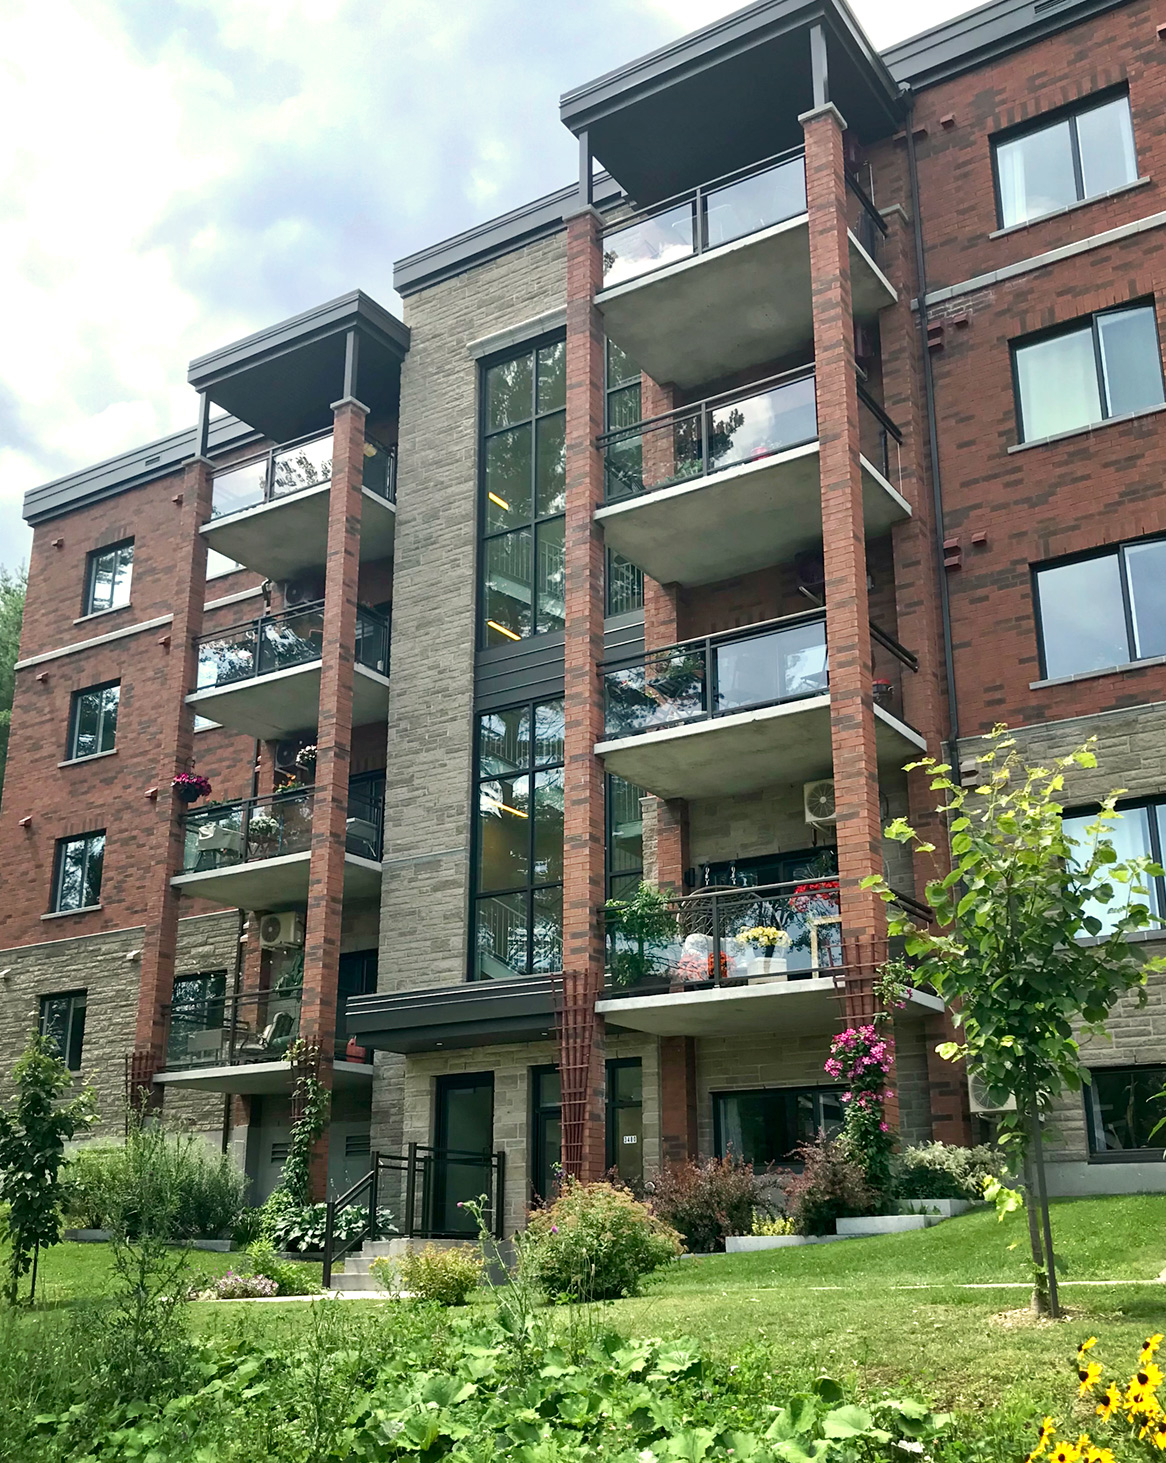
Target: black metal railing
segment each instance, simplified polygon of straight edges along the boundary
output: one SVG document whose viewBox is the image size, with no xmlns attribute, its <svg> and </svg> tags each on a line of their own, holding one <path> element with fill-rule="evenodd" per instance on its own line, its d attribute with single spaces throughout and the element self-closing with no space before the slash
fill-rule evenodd
<svg viewBox="0 0 1166 1463">
<path fill-rule="evenodd" d="M 784 222 L 806 212 L 805 163 L 803 148 L 778 154 L 674 196 L 609 226 L 603 233 L 603 289 L 610 288 Z"/>
<path fill-rule="evenodd" d="M 602 667 L 605 695 L 605 739 L 615 739 L 824 694 L 829 688 L 825 609 L 816 609 L 750 627 L 683 642 Z M 901 670 L 918 670 L 917 658 L 892 636 L 871 623 L 874 646 L 874 702 L 901 715 Z"/>
<path fill-rule="evenodd" d="M 859 409 L 859 436 L 861 453 L 884 478 L 901 491 L 901 469 L 900 452 L 902 437 L 901 430 L 860 382 L 857 389 Z"/>
<path fill-rule="evenodd" d="M 604 456 L 606 501 L 610 503 L 758 461 L 815 440 L 818 434 L 813 365 L 801 367 L 632 425 L 607 432 L 596 440 Z"/>
<path fill-rule="evenodd" d="M 282 1060 L 299 1034 L 302 991 L 298 984 L 286 990 L 274 989 L 243 995 L 211 995 L 187 1002 L 176 1003 L 168 1008 L 169 1024 L 166 1057 L 167 1070 L 241 1065 Z"/>
<path fill-rule="evenodd" d="M 872 260 L 878 261 L 882 250 L 882 242 L 887 234 L 887 225 L 867 193 L 849 168 L 846 172 L 848 226 Z"/>
<path fill-rule="evenodd" d="M 275 447 L 260 456 L 223 468 L 213 476 L 211 520 L 251 508 L 331 481 L 333 444 L 332 432 L 327 432 Z M 389 502 L 396 502 L 396 446 L 387 447 L 366 436 L 362 485 Z"/>
<path fill-rule="evenodd" d="M 252 619 L 198 638 L 198 675 L 196 691 L 227 686 L 321 659 L 323 646 L 324 602 L 320 601 Z M 386 616 L 361 605 L 356 612 L 355 662 L 387 676 L 389 663 L 390 623 Z"/>
<path fill-rule="evenodd" d="M 329 1288 L 334 1263 L 366 1240 L 375 1241 L 383 1234 L 386 1210 L 394 1216 L 393 1234 L 405 1239 L 474 1238 L 479 1234 L 476 1220 L 464 1203 L 484 1199 L 483 1219 L 489 1231 L 499 1241 L 503 1236 L 505 1175 L 505 1154 L 442 1149 L 410 1142 L 404 1155 L 373 1153 L 369 1173 L 328 1203 L 323 1264 L 323 1287 Z M 338 1219 L 355 1209 L 365 1210 L 364 1222 L 349 1229 L 344 1240 L 337 1239 Z"/>
<path fill-rule="evenodd" d="M 212 805 L 190 811 L 183 818 L 185 832 L 183 873 L 208 872 L 311 850 L 314 788 L 300 787 L 268 796 Z M 349 791 L 346 839 L 346 851 L 376 861 L 380 858 L 383 822 L 383 794 L 355 785 Z"/>
</svg>

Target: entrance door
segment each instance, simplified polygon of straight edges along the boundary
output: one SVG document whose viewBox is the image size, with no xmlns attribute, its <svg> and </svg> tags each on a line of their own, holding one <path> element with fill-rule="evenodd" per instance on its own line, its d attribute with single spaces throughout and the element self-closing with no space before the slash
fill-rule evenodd
<svg viewBox="0 0 1166 1463">
<path fill-rule="evenodd" d="M 435 1152 L 427 1175 L 425 1212 L 432 1232 L 439 1235 L 476 1234 L 477 1227 L 473 1217 L 458 1204 L 485 1195 L 492 1201 L 492 1173 L 490 1161 L 493 1139 L 493 1073 L 447 1075 L 437 1078 L 435 1136 Z"/>
<path fill-rule="evenodd" d="M 607 1169 L 615 1169 L 621 1181 L 633 1190 L 639 1191 L 643 1185 L 642 1065 L 640 1059 L 620 1059 L 607 1062 Z"/>
<path fill-rule="evenodd" d="M 562 1136 L 561 1127 L 561 1079 L 557 1067 L 532 1068 L 532 1149 L 531 1182 L 533 1203 L 553 1202 L 559 1188 L 558 1167 L 561 1163 Z"/>
</svg>

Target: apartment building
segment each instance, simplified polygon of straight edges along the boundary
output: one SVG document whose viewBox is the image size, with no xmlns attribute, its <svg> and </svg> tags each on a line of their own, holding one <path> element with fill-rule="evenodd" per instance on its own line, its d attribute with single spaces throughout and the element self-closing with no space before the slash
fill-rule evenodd
<svg viewBox="0 0 1166 1463">
<path fill-rule="evenodd" d="M 334 1102 L 315 1177 L 336 1192 L 389 1153 L 415 1230 L 459 1233 L 461 1199 L 487 1190 L 508 1231 L 566 1170 L 638 1181 L 669 1159 L 729 1151 L 771 1165 L 841 1114 L 823 1065 L 832 1033 L 876 1008 L 874 977 L 887 949 L 883 907 L 860 883 L 882 869 L 910 911 L 942 862 L 884 842 L 881 828 L 898 813 L 936 832 L 927 780 L 902 768 L 925 751 L 970 766 L 982 734 L 1002 720 L 1040 758 L 1099 736 L 1099 767 L 1074 806 L 1123 786 L 1122 850 L 1160 855 L 1166 832 L 1166 420 L 1160 345 L 1165 27 L 1146 0 L 999 0 L 878 55 L 842 0 L 763 0 L 564 95 L 560 119 L 580 141 L 578 181 L 396 264 L 404 322 L 358 291 L 191 362 L 198 426 L 29 493 L 34 542 L 0 836 L 0 1061 L 39 1023 L 98 1092 L 108 1130 L 138 1087 L 240 1155 L 261 1198 L 276 1182 L 292 1116 L 290 1043 L 304 1037 Z M 1166 1082 L 1166 981 L 1154 976 L 1146 1009 L 1118 1008 L 1112 1043 L 1087 1047 L 1095 1082 L 1059 1112 L 1051 1183 L 1059 1193 L 1166 1188 L 1148 1097 Z M 903 1140 L 976 1141 L 992 1123 L 960 1071 L 936 1056 L 951 1019 L 923 990 L 896 1012 L 895 1118 Z M 646 941 L 602 913 L 644 883 L 668 896 Z M 211 793 L 186 805 L 170 786 L 181 773 L 209 779 Z"/>
</svg>

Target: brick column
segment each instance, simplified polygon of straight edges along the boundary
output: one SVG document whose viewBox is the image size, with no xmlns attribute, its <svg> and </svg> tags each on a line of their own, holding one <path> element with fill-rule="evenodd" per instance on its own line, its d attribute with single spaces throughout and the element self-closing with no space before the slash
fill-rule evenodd
<svg viewBox="0 0 1166 1463">
<path fill-rule="evenodd" d="M 940 1043 L 957 1038 L 950 1014 L 938 1013 L 927 1021 L 925 1029 L 927 1061 L 927 1072 L 933 1141 L 972 1146 L 973 1139 L 966 1064 L 947 1061 L 940 1057 L 936 1049 Z"/>
<path fill-rule="evenodd" d="M 831 103 L 801 116 L 805 134 L 807 190 L 830 683 L 831 736 L 836 799 L 840 891 L 847 964 L 868 963 L 886 929 L 882 903 L 870 892 L 859 889 L 861 879 L 882 869 L 880 808 L 872 692 L 872 662 L 865 549 L 843 146 L 844 121 Z"/>
<path fill-rule="evenodd" d="M 586 1179 L 599 1179 L 605 1168 L 605 1076 L 602 1021 L 593 1010 L 603 983 L 603 947 L 598 914 L 604 900 L 604 768 L 592 749 L 603 736 L 602 684 L 596 668 L 603 658 L 604 544 L 593 513 L 603 500 L 603 460 L 593 443 L 604 427 L 604 332 L 592 301 L 602 279 L 601 224 L 598 212 L 587 206 L 567 220 L 565 660 L 565 758 L 563 960 L 560 1069 L 562 1085 L 563 1161 L 566 1171 Z"/>
<path fill-rule="evenodd" d="M 663 1161 L 667 1164 L 682 1163 L 698 1155 L 697 1121 L 697 1095 L 695 1039 L 691 1037 L 661 1037 L 659 1041 L 659 1068 L 661 1147 Z"/>
<path fill-rule="evenodd" d="M 184 700 L 197 681 L 197 638 L 201 634 L 206 580 L 206 545 L 198 529 L 211 513 L 211 463 L 201 455 L 187 463 L 180 493 L 175 496 L 173 535 L 179 547 L 176 557 L 172 621 L 169 631 L 156 636 L 151 652 L 164 660 L 159 683 L 151 692 L 151 704 L 160 722 L 156 801 L 140 803 L 143 823 L 152 826 L 141 847 L 151 850 L 145 861 L 148 880 L 133 1063 L 134 1083 L 144 1085 L 164 1064 L 168 1013 L 173 991 L 180 900 L 170 881 L 182 869 L 184 846 L 183 806 L 171 791 L 172 777 L 191 768 L 194 754 L 193 711 Z M 141 797 L 145 789 L 127 789 L 128 795 Z M 161 1089 L 154 1089 L 154 1099 L 161 1103 Z"/>
<path fill-rule="evenodd" d="M 317 750 L 300 1034 L 319 1049 L 318 1075 L 323 1085 L 331 1089 L 344 883 L 346 827 L 351 750 L 353 686 L 366 407 L 350 396 L 334 404 L 334 438 L 328 524 L 322 659 L 317 732 Z M 326 1131 L 312 1155 L 312 1191 L 320 1199 L 326 1192 L 328 1136 Z"/>
</svg>

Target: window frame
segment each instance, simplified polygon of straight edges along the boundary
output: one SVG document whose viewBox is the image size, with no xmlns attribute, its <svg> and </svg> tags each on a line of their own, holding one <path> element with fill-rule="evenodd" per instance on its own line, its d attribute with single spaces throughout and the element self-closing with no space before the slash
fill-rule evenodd
<svg viewBox="0 0 1166 1463">
<path fill-rule="evenodd" d="M 101 882 L 104 876 L 104 860 L 106 849 L 106 829 L 94 829 L 83 833 L 67 835 L 59 838 L 55 841 L 50 907 L 49 914 L 69 914 L 90 911 L 101 907 Z M 70 844 L 81 843 L 85 844 L 85 856 L 82 877 L 82 889 L 88 884 L 90 863 L 92 858 L 92 843 L 98 838 L 102 839 L 101 855 L 102 861 L 101 878 L 97 891 L 96 903 L 65 907 L 61 904 L 62 882 L 65 866 L 65 850 Z"/>
<path fill-rule="evenodd" d="M 503 706 L 475 712 L 473 718 L 473 775 L 471 799 L 470 877 L 466 980 L 478 984 L 483 978 L 476 975 L 478 948 L 478 906 L 490 900 L 522 895 L 525 902 L 526 926 L 526 969 L 513 971 L 514 978 L 532 978 L 553 973 L 533 971 L 535 931 L 534 902 L 536 893 L 557 889 L 563 892 L 565 879 L 536 882 L 533 877 L 537 822 L 534 816 L 534 784 L 538 773 L 559 770 L 563 772 L 564 810 L 566 781 L 565 746 L 561 761 L 539 763 L 536 754 L 536 707 L 557 703 L 563 707 L 565 733 L 565 697 L 561 694 L 523 700 Z M 531 876 L 524 885 L 486 891 L 480 887 L 481 823 L 481 790 L 484 783 L 499 780 L 497 774 L 483 773 L 481 754 L 481 723 L 484 717 L 526 710 L 530 717 L 530 740 L 528 761 L 511 775 L 530 779 L 531 793 L 528 844 L 528 871 Z M 562 946 L 564 920 L 560 901 L 560 951 Z"/>
<path fill-rule="evenodd" d="M 617 779 L 629 787 L 638 787 L 615 773 L 605 773 L 604 782 L 604 869 L 605 899 L 612 899 L 613 879 L 628 879 L 634 877 L 641 883 L 643 878 L 643 835 L 641 826 L 641 861 L 638 867 L 617 870 L 613 869 L 614 833 L 613 815 L 615 807 L 615 799 L 613 795 L 613 780 Z M 648 796 L 643 789 L 639 789 L 641 797 Z"/>
<path fill-rule="evenodd" d="M 1014 126 L 1002 129 L 989 137 L 996 221 L 998 231 L 1019 229 L 1056 216 L 1070 208 L 1110 196 L 1114 190 L 1091 194 L 1084 193 L 1084 178 L 1077 121 L 1080 117 L 1123 98 L 1127 103 L 1134 160 L 1134 178 L 1125 187 L 1132 186 L 1140 176 L 1137 137 L 1134 127 L 1128 85 L 1122 84 L 1049 110 Z M 1004 221 L 1003 198 L 999 161 L 999 148 L 1046 130 L 1050 130 L 1069 122 L 1070 151 L 1077 198 L 1072 203 L 1008 224 Z"/>
<path fill-rule="evenodd" d="M 1156 533 L 1035 563 L 1030 565 L 1030 585 L 1038 652 L 1038 662 L 1041 680 L 1062 678 L 1049 676 L 1045 644 L 1044 620 L 1039 589 L 1039 577 L 1042 572 L 1111 557 L 1117 558 L 1123 617 L 1126 631 L 1128 659 L 1111 668 L 1105 667 L 1092 671 L 1072 672 L 1068 675 L 1100 675 L 1145 661 L 1158 661 L 1162 656 L 1139 656 L 1132 653 L 1137 650 L 1135 625 L 1126 560 L 1126 550 L 1153 543 L 1166 543 L 1166 533 Z"/>
<path fill-rule="evenodd" d="M 612 342 L 605 336 L 604 347 L 604 429 L 609 431 L 613 428 L 612 411 L 612 402 L 617 393 L 625 392 L 635 385 L 639 393 L 639 418 L 643 416 L 643 375 L 642 371 L 634 378 L 614 380 L 612 374 Z M 605 545 L 604 607 L 605 617 L 642 614 L 644 606 L 644 577 L 642 569 L 629 560 L 623 560 L 639 578 L 638 603 L 621 610 L 614 610 L 612 606 L 612 588 L 615 581 L 614 560 L 621 557 Z"/>
<path fill-rule="evenodd" d="M 108 753 L 116 749 L 117 725 L 120 708 L 120 677 L 79 689 L 71 693 L 69 718 L 65 756 L 66 761 L 88 760 Z M 113 738 L 109 748 L 99 747 L 97 751 L 82 754 L 77 752 L 77 740 L 79 728 L 81 701 L 86 696 L 102 693 L 115 688 L 118 692 L 113 711 Z M 101 734 L 100 727 L 102 719 L 107 713 L 103 702 L 98 708 L 99 730 L 99 741 Z"/>
<path fill-rule="evenodd" d="M 129 607 L 131 603 L 135 540 L 133 536 L 90 550 L 87 555 L 81 617 L 112 612 Z M 111 555 L 120 556 L 129 550 L 130 586 L 125 603 L 96 607 L 94 601 L 97 567 L 102 558 Z M 116 584 L 117 565 L 115 562 L 114 579 Z"/>
<path fill-rule="evenodd" d="M 64 1049 L 58 1048 L 61 1058 L 70 1072 L 76 1074 L 82 1070 L 87 998 L 87 989 L 76 989 L 68 991 L 45 993 L 39 997 L 38 1033 L 47 1038 L 46 1017 L 51 1002 L 68 1002 Z M 76 1042 L 76 1066 L 71 1061 L 75 1040 Z M 78 1011 L 80 1015 L 80 1032 L 75 1031 Z"/>
<path fill-rule="evenodd" d="M 1112 413 L 1109 408 L 1109 389 L 1106 381 L 1098 321 L 1110 315 L 1148 308 L 1153 318 L 1155 343 L 1164 403 L 1166 403 L 1166 377 L 1163 373 L 1162 351 L 1155 295 L 1141 296 L 1117 305 L 1012 339 L 1009 344 L 1013 394 L 1014 419 L 1016 424 L 1017 446 L 1057 440 L 1077 432 L 1083 432 L 1109 421 L 1140 415 L 1146 410 L 1159 410 L 1163 403 L 1131 413 Z M 1028 347 L 1045 343 L 1059 337 L 1082 333 L 1086 328 L 1090 330 L 1098 396 L 1103 415 L 1096 421 L 1081 423 L 1062 432 L 1030 437 L 1026 435 L 1018 362 L 1018 353 Z"/>
<path fill-rule="evenodd" d="M 763 1096 L 771 1094 L 792 1094 L 811 1093 L 815 1100 L 815 1111 L 819 1132 L 823 1125 L 821 1121 L 821 1098 L 826 1094 L 841 1094 L 845 1089 L 845 1084 L 826 1084 L 798 1085 L 768 1084 L 757 1087 L 734 1089 L 722 1089 L 711 1091 L 710 1095 L 713 1117 L 713 1153 L 719 1158 L 725 1157 L 721 1103 L 726 1099 Z M 774 1169 L 799 1169 L 803 1166 L 796 1158 L 765 1163 L 761 1160 L 749 1160 L 763 1171 Z"/>
<path fill-rule="evenodd" d="M 1097 1123 L 1095 1078 L 1112 1072 L 1133 1073 L 1140 1071 L 1159 1072 L 1166 1078 L 1166 1062 L 1134 1062 L 1102 1066 L 1090 1070 L 1090 1081 L 1084 1084 L 1082 1092 L 1089 1163 L 1104 1164 L 1166 1162 L 1166 1140 L 1151 1147 L 1120 1149 L 1096 1148 Z"/>
<path fill-rule="evenodd" d="M 566 626 L 543 630 L 539 629 L 537 574 L 539 530 L 555 520 L 563 520 L 565 536 L 566 505 L 561 513 L 541 515 L 537 513 L 538 459 L 538 423 L 561 414 L 566 428 L 565 382 L 563 408 L 538 412 L 538 354 L 560 343 L 566 348 L 566 331 L 560 328 L 501 352 L 483 358 L 478 364 L 477 446 L 477 507 L 476 528 L 478 553 L 475 644 L 479 651 L 509 651 L 517 653 L 525 642 L 546 634 L 563 634 Z M 531 606 L 531 633 L 512 641 L 506 636 L 503 644 L 491 644 L 487 637 L 486 600 L 487 544 L 517 534 L 525 529 L 530 533 L 532 550 Z M 489 440 L 522 425 L 529 425 L 531 434 L 531 510 L 529 521 L 490 533 L 487 528 L 487 445 Z M 491 430 L 488 424 L 488 376 L 492 369 L 524 357 L 531 357 L 531 416 Z"/>
</svg>

